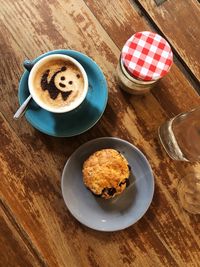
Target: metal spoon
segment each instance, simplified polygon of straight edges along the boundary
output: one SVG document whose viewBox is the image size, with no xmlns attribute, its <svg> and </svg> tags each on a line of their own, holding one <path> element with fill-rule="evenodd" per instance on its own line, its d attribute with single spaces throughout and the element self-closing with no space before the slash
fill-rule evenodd
<svg viewBox="0 0 200 267">
<path fill-rule="evenodd" d="M 32 97 L 30 94 L 18 109 L 14 115 L 13 118 L 16 120 L 20 119 L 24 114 L 29 103 Z M 25 60 L 23 64 L 23 66 L 27 69 L 25 70 L 30 71 L 32 68 L 34 64 L 33 65 L 32 61 L 28 60 Z"/>
<path fill-rule="evenodd" d="M 22 104 L 16 112 L 13 117 L 16 121 L 17 120 L 21 118 L 24 114 L 28 105 L 28 104 L 32 97 L 30 94 L 29 96 Z"/>
</svg>

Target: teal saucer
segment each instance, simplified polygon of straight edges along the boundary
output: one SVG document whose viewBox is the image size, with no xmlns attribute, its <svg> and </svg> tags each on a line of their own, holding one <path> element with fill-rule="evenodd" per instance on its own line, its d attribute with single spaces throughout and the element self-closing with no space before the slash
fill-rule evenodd
<svg viewBox="0 0 200 267">
<path fill-rule="evenodd" d="M 25 114 L 26 118 L 33 127 L 42 132 L 49 135 L 59 137 L 69 137 L 73 136 L 78 135 L 88 130 L 95 125 L 102 115 L 106 107 L 108 97 L 108 93 L 106 80 L 102 71 L 98 65 L 89 57 L 79 52 L 71 50 L 55 50 L 44 54 L 37 58 L 33 61 L 34 63 L 43 57 L 52 54 L 61 54 L 68 55 L 76 59 L 82 65 L 86 72 L 88 77 L 89 87 L 88 92 L 86 98 L 82 104 L 74 110 L 67 113 L 59 114 L 49 112 L 41 108 L 32 100 L 29 105 Z M 24 101 L 29 95 L 28 80 L 29 72 L 26 69 L 21 78 L 19 85 L 19 91 L 18 95 L 20 106 Z"/>
</svg>

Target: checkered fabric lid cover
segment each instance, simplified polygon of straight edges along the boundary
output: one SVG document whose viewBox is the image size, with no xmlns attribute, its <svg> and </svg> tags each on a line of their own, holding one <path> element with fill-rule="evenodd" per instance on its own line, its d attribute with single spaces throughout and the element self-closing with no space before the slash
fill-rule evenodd
<svg viewBox="0 0 200 267">
<path fill-rule="evenodd" d="M 122 62 L 127 70 L 128 70 L 130 74 L 136 78 L 146 81 L 157 80 L 167 74 L 173 62 L 173 54 L 170 46 L 167 41 L 158 34 L 146 31 L 136 33 L 128 39 L 123 48 L 121 56 L 122 58 Z"/>
</svg>

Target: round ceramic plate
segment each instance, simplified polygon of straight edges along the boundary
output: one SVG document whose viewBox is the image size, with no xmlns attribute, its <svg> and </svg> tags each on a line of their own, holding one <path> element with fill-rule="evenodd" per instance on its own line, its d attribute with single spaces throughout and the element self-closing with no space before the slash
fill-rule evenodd
<svg viewBox="0 0 200 267">
<path fill-rule="evenodd" d="M 61 186 L 64 200 L 69 210 L 76 219 L 85 225 L 91 228 L 102 231 L 114 231 L 121 230 L 128 227 L 138 221 L 144 214 L 147 210 L 152 200 L 154 189 L 154 179 L 151 168 L 146 158 L 139 149 L 128 142 L 117 138 L 107 137 L 103 138 L 99 138 L 88 142 L 79 147 L 71 156 L 68 160 L 63 170 Z M 110 200 L 106 200 L 96 197 L 84 186 L 82 176 L 82 169 L 83 163 L 93 152 L 106 148 L 114 148 L 124 155 L 128 161 L 131 168 L 130 184 L 121 195 Z"/>
<path fill-rule="evenodd" d="M 44 133 L 52 136 L 63 137 L 69 137 L 77 135 L 82 133 L 88 130 L 95 125 L 102 115 L 105 109 L 107 102 L 108 95 L 107 86 L 106 80 L 100 68 L 92 59 L 85 55 L 79 52 L 71 50 L 55 50 L 44 54 L 33 61 L 35 63 L 41 58 L 47 55 L 54 54 L 61 54 L 68 55 L 76 59 L 84 68 L 88 76 L 89 85 L 89 89 L 86 98 L 82 104 L 76 109 L 70 112 L 61 114 L 57 114 L 49 112 L 41 108 L 32 100 L 29 105 L 25 115 L 27 119 L 33 127 Z M 29 72 L 25 71 L 20 81 L 19 88 L 19 103 L 22 104 L 29 94 L 28 84 L 28 80 Z"/>
</svg>

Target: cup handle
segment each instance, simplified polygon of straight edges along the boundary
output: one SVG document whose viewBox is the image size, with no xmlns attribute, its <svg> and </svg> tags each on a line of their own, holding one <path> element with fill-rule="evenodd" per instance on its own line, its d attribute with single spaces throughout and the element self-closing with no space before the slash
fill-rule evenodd
<svg viewBox="0 0 200 267">
<path fill-rule="evenodd" d="M 34 65 L 34 63 L 30 60 L 25 60 L 23 63 L 24 68 L 28 71 L 30 72 L 32 68 Z"/>
</svg>

